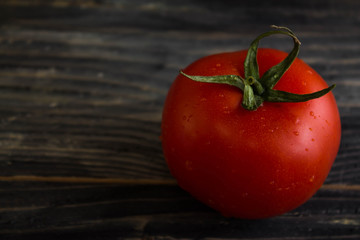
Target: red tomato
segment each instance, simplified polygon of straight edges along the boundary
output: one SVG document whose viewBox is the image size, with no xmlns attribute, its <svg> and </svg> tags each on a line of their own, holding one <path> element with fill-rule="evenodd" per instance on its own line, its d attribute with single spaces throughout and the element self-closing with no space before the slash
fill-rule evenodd
<svg viewBox="0 0 360 240">
<path fill-rule="evenodd" d="M 331 92 L 319 98 L 305 102 L 293 103 L 277 103 L 265 101 L 256 111 L 245 110 L 241 105 L 243 94 L 241 90 L 232 86 L 220 84 L 196 82 L 180 74 L 170 88 L 164 106 L 162 122 L 162 140 L 164 155 L 170 170 L 180 186 L 202 202 L 219 211 L 225 216 L 251 219 L 269 217 L 282 214 L 297 207 L 306 201 L 321 187 L 329 172 L 338 151 L 341 133 L 340 118 L 334 97 Z M 193 63 L 183 71 L 190 75 L 214 76 L 219 75 L 237 75 L 244 76 L 244 62 L 247 50 L 235 52 L 218 54 L 205 57 Z M 297 58 L 273 89 L 301 94 L 310 93 L 328 87 L 326 83 L 314 70 L 301 60 Z M 259 49 L 257 55 L 260 77 L 267 70 L 280 62 L 286 57 L 287 53 L 272 49 Z"/>
</svg>

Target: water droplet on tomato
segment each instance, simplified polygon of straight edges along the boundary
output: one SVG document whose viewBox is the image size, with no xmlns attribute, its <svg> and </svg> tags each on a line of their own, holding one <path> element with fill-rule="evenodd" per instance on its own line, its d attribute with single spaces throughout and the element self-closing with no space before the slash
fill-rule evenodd
<svg viewBox="0 0 360 240">
<path fill-rule="evenodd" d="M 299 136 L 299 132 L 298 131 L 294 131 L 293 134 L 297 136 Z"/>
<path fill-rule="evenodd" d="M 315 177 L 316 176 L 312 175 L 309 180 L 309 182 L 313 182 L 315 178 Z"/>
<path fill-rule="evenodd" d="M 310 140 L 314 142 L 316 140 L 313 138 Z"/>
<path fill-rule="evenodd" d="M 312 111 L 310 111 L 310 115 L 313 116 L 314 116 L 314 112 Z"/>
<path fill-rule="evenodd" d="M 309 128 L 310 131 L 312 131 L 312 128 Z"/>
<path fill-rule="evenodd" d="M 224 106 L 223 109 L 223 113 L 228 114 L 230 113 L 229 107 L 228 106 Z"/>
</svg>

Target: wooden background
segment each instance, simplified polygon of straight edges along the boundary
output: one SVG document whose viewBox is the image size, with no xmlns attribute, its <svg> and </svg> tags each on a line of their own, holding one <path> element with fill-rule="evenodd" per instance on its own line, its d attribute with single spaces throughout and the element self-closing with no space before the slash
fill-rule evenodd
<svg viewBox="0 0 360 240">
<path fill-rule="evenodd" d="M 360 239 L 360 2 L 355 0 L 285 1 L 250 1 L 178 0 L 174 1 L 118 0 L 0 0 L 0 239 L 160 239 L 272 239 Z M 302 43 L 300 57 L 318 71 L 329 84 L 337 83 L 335 94 L 341 115 L 343 133 L 340 151 L 326 183 L 310 201 L 292 212 L 271 219 L 251 221 L 225 218 L 197 201 L 178 187 L 169 173 L 163 157 L 159 138 L 162 107 L 168 89 L 179 70 L 203 55 L 247 48 L 252 39 L 268 29 L 271 24 L 287 26 L 296 32 Z M 288 51 L 292 46 L 290 39 L 274 37 L 263 41 L 261 45 Z"/>
</svg>

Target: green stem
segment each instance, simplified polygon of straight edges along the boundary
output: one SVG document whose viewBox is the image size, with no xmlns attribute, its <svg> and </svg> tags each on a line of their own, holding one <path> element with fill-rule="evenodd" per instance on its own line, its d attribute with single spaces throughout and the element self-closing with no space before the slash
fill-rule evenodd
<svg viewBox="0 0 360 240">
<path fill-rule="evenodd" d="M 302 102 L 318 98 L 330 92 L 335 86 L 335 84 L 325 89 L 309 94 L 297 94 L 275 90 L 273 88 L 292 64 L 298 55 L 301 43 L 292 31 L 285 27 L 271 26 L 276 29 L 259 35 L 251 44 L 248 50 L 244 63 L 244 72 L 245 78 L 235 75 L 209 76 L 192 76 L 180 71 L 181 74 L 195 81 L 211 83 L 226 84 L 234 86 L 242 90 L 243 92 L 242 106 L 248 110 L 256 110 L 264 101 L 275 102 Z M 280 34 L 289 36 L 293 39 L 294 45 L 293 49 L 283 61 L 271 68 L 260 77 L 257 60 L 257 53 L 259 41 L 264 38 L 276 34 Z"/>
<path fill-rule="evenodd" d="M 264 96 L 263 96 L 266 101 L 273 102 L 302 102 L 318 98 L 326 94 L 335 88 L 335 84 L 331 86 L 320 91 L 308 94 L 296 94 L 277 90 L 269 89 Z"/>
<path fill-rule="evenodd" d="M 188 75 L 182 71 L 179 73 L 190 79 L 194 81 L 209 83 L 213 83 L 226 84 L 237 87 L 242 90 L 244 90 L 244 81 L 241 76 L 235 75 L 231 75 L 211 76 L 194 76 Z"/>
<path fill-rule="evenodd" d="M 263 103 L 263 99 L 260 97 L 254 94 L 254 89 L 253 91 L 252 85 L 256 82 L 258 82 L 254 79 L 256 78 L 250 77 L 248 79 L 244 80 L 244 85 L 245 85 L 244 89 L 243 94 L 242 106 L 246 109 L 251 110 L 255 110 Z"/>
</svg>

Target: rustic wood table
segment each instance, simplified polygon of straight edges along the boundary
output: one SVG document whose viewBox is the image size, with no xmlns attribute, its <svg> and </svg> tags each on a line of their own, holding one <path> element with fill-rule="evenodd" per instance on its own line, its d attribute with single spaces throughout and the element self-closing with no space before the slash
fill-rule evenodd
<svg viewBox="0 0 360 240">
<path fill-rule="evenodd" d="M 309 1 L 268 1 L 252 0 L 235 3 L 231 1 L 184 0 L 180 1 L 110 0 L 1 0 L 0 6 L 0 239 L 212 239 L 360 239 L 360 2 L 355 0 Z M 168 89 L 179 70 L 198 58 L 209 54 L 247 48 L 251 40 L 260 33 L 268 30 L 271 24 L 287 26 L 294 30 L 302 42 L 300 57 L 320 73 L 329 84 L 337 83 L 334 93 L 341 113 L 342 129 L 342 140 L 338 156 L 324 185 L 314 197 L 302 206 L 282 216 L 261 220 L 245 220 L 225 218 L 196 200 L 177 186 L 165 163 L 159 138 L 162 108 Z M 289 51 L 292 47 L 289 38 L 275 38 L 262 41 L 263 46 Z"/>
</svg>

